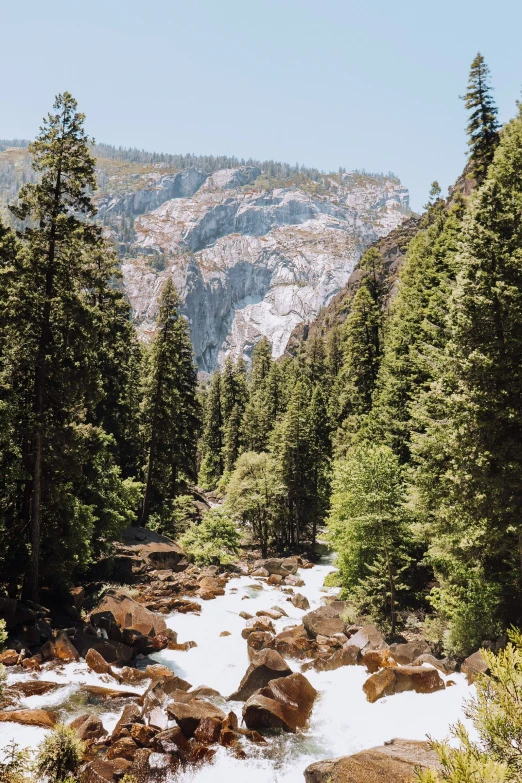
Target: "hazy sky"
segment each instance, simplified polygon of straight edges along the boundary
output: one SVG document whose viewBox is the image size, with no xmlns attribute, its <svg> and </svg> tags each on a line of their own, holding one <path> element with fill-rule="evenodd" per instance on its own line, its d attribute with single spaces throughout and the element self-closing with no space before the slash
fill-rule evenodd
<svg viewBox="0 0 522 783">
<path fill-rule="evenodd" d="M 0 0 L 0 138 L 33 137 L 56 92 L 70 90 L 87 116 L 87 131 L 99 141 L 166 152 L 224 154 L 301 163 L 327 170 L 363 168 L 369 171 L 395 172 L 410 190 L 412 206 L 418 209 L 425 202 L 430 183 L 437 178 L 445 191 L 464 167 L 466 112 L 458 96 L 465 91 L 470 62 L 479 49 L 489 63 L 502 121 L 514 115 L 522 81 L 522 0 L 437 0 L 256 0 L 88 0 Z"/>
</svg>

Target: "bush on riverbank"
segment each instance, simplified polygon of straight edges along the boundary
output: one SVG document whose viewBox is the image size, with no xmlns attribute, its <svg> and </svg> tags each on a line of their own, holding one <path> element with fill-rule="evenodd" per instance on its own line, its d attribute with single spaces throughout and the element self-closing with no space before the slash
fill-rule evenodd
<svg viewBox="0 0 522 783">
<path fill-rule="evenodd" d="M 205 513 L 201 523 L 192 525 L 182 537 L 180 542 L 188 559 L 199 565 L 225 565 L 232 562 L 239 554 L 240 536 L 235 524 L 226 511 L 220 508 L 214 508 Z"/>
</svg>

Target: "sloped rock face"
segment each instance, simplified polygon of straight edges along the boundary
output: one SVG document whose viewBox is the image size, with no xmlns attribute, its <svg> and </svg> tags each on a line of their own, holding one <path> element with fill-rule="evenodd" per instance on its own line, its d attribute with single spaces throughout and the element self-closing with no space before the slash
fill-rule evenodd
<svg viewBox="0 0 522 783">
<path fill-rule="evenodd" d="M 227 354 L 248 356 L 262 335 L 272 340 L 274 357 L 281 355 L 296 324 L 310 321 L 345 284 L 364 248 L 400 224 L 408 213 L 408 192 L 394 179 L 347 175 L 325 180 L 324 187 L 312 195 L 296 186 L 270 189 L 256 185 L 261 172 L 255 167 L 219 170 L 210 176 L 191 170 L 159 178 L 144 188 L 116 199 L 105 196 L 98 204 L 101 214 L 112 213 L 134 215 L 135 240 L 122 267 L 126 290 L 142 333 L 146 336 L 153 332 L 160 291 L 166 279 L 171 276 L 182 296 L 184 312 L 189 321 L 199 369 L 212 372 Z M 164 268 L 159 272 L 150 261 L 152 256 L 161 257 Z"/>
</svg>

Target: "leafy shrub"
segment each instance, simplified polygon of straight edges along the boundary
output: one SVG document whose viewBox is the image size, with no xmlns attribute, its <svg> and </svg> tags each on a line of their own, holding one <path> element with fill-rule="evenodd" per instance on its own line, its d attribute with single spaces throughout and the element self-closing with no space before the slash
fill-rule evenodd
<svg viewBox="0 0 522 783">
<path fill-rule="evenodd" d="M 0 620 L 0 648 L 1 650 L 7 640 L 7 636 L 5 620 L 1 619 Z"/>
<path fill-rule="evenodd" d="M 17 744 L 13 740 L 5 746 L 1 753 L 0 768 L 0 783 L 23 783 L 27 766 L 29 761 L 29 755 L 27 750 L 21 750 Z"/>
<path fill-rule="evenodd" d="M 62 724 L 58 724 L 39 746 L 36 761 L 36 769 L 39 775 L 46 778 L 52 783 L 61 783 L 73 779 L 82 761 L 85 745 L 77 736 L 73 729 Z"/>
<path fill-rule="evenodd" d="M 238 556 L 240 536 L 234 522 L 225 510 L 218 508 L 214 508 L 205 513 L 201 523 L 192 525 L 182 537 L 180 542 L 188 558 L 199 565 L 208 564 L 227 564 L 231 562 Z"/>
<path fill-rule="evenodd" d="M 1 663 L 0 666 L 0 695 L 1 697 L 4 681 L 5 683 L 6 676 L 6 672 L 5 668 Z"/>
<path fill-rule="evenodd" d="M 472 722 L 478 736 L 478 741 L 471 740 L 464 726 L 460 723 L 452 729 L 453 736 L 459 743 L 458 747 L 451 747 L 447 741 L 431 743 L 442 765 L 442 771 L 426 771 L 418 774 L 419 783 L 519 783 L 522 779 L 522 706 L 520 700 L 522 689 L 522 635 L 517 630 L 509 633 L 511 642 L 496 655 L 489 651 L 481 650 L 482 654 L 489 667 L 489 673 L 480 676 L 476 682 L 476 696 L 465 702 L 465 714 Z"/>
</svg>

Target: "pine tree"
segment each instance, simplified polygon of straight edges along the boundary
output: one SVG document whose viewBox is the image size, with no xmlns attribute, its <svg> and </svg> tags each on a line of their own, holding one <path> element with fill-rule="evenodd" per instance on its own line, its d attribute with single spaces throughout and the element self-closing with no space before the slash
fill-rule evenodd
<svg viewBox="0 0 522 783">
<path fill-rule="evenodd" d="M 296 546 L 304 541 L 309 531 L 310 511 L 309 497 L 310 493 L 310 413 L 309 406 L 310 398 L 309 391 L 305 383 L 298 381 L 295 386 L 284 417 L 274 431 L 272 441 L 272 452 L 278 460 L 281 480 L 286 490 L 286 523 L 280 534 L 282 545 Z"/>
<path fill-rule="evenodd" d="M 95 164 L 83 126 L 84 119 L 70 93 L 57 96 L 54 113 L 45 118 L 39 137 L 30 147 L 39 183 L 24 185 L 19 194 L 19 205 L 12 212 L 26 225 L 21 238 L 21 248 L 14 261 L 15 271 L 4 290 L 7 340 L 3 347 L 2 384 L 7 402 L 11 445 L 7 456 L 13 494 L 4 497 L 4 510 L 15 537 L 10 544 L 16 551 L 17 568 L 26 575 L 26 590 L 34 599 L 38 596 L 41 563 L 57 579 L 61 573 L 70 577 L 72 562 L 87 563 L 95 535 L 100 538 L 99 511 L 92 503 L 83 470 L 96 462 L 108 447 L 103 434 L 88 418 L 103 390 L 97 369 L 98 313 L 88 294 L 92 257 L 104 247 L 100 229 L 89 220 L 95 213 L 88 191 L 96 189 Z M 23 554 L 26 545 L 30 553 L 29 563 Z M 117 486 L 119 477 L 110 469 Z"/>
<path fill-rule="evenodd" d="M 223 427 L 221 397 L 221 374 L 218 369 L 213 375 L 210 385 L 206 395 L 204 411 L 204 424 L 201 445 L 202 455 L 199 476 L 199 483 L 206 489 L 214 489 L 224 471 L 223 448 Z"/>
<path fill-rule="evenodd" d="M 331 430 L 330 421 L 327 409 L 327 402 L 320 383 L 316 383 L 312 396 L 309 415 L 310 419 L 310 478 L 311 484 L 310 499 L 312 523 L 312 551 L 315 551 L 318 526 L 323 523 L 329 505 L 330 489 L 331 437 Z"/>
<path fill-rule="evenodd" d="M 466 109 L 470 112 L 467 131 L 469 137 L 468 144 L 470 148 L 469 158 L 473 165 L 472 172 L 480 185 L 487 173 L 488 167 L 492 161 L 494 153 L 499 141 L 499 125 L 497 119 L 498 110 L 491 94 L 491 87 L 489 81 L 489 69 L 482 55 L 478 53 L 471 65 L 467 92 L 462 98 L 465 102 Z"/>
<path fill-rule="evenodd" d="M 196 440 L 199 427 L 199 407 L 197 397 L 197 378 L 187 321 L 180 314 L 180 300 L 171 278 L 167 279 L 160 298 L 157 331 L 152 348 L 145 385 L 142 415 L 144 439 L 146 445 L 147 463 L 145 473 L 145 487 L 140 519 L 143 526 L 147 524 L 151 510 L 161 515 L 168 513 L 168 504 L 179 494 L 183 483 L 196 478 Z"/>
<path fill-rule="evenodd" d="M 241 451 L 241 424 L 248 399 L 248 390 L 246 378 L 246 368 L 243 358 L 238 358 L 234 364 L 228 356 L 222 372 L 221 391 L 221 405 L 223 428 L 223 454 L 224 476 L 225 484 Z"/>
<path fill-rule="evenodd" d="M 438 608 L 450 622 L 451 643 L 462 652 L 497 632 L 498 622 L 520 622 L 522 615 L 520 595 L 522 580 L 522 375 L 520 360 L 522 353 L 522 232 L 519 216 L 522 210 L 522 117 L 507 124 L 486 180 L 472 200 L 464 226 L 460 270 L 449 308 L 449 340 L 443 355 L 442 373 L 417 408 L 418 427 L 415 450 L 419 465 L 415 484 L 431 533 L 432 544 L 430 554 L 441 584 L 436 597 Z"/>
</svg>

